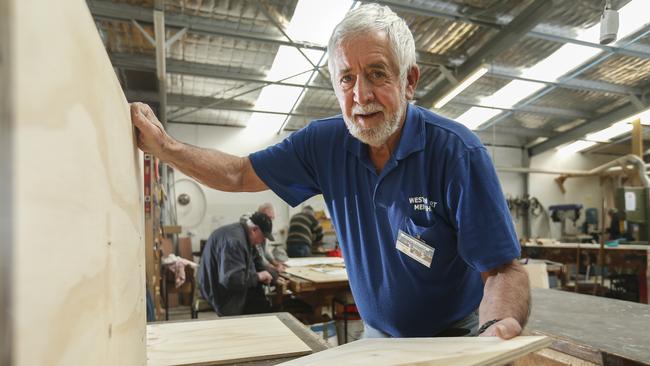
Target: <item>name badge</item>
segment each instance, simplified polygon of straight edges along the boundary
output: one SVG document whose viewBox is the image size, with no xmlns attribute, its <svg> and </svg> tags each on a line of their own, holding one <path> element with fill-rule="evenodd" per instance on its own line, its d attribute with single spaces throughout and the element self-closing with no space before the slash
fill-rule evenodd
<svg viewBox="0 0 650 366">
<path fill-rule="evenodd" d="M 400 230 L 399 231 L 396 244 L 396 248 L 403 253 L 429 268 L 430 268 L 432 261 L 435 249 L 422 241 Z"/>
</svg>

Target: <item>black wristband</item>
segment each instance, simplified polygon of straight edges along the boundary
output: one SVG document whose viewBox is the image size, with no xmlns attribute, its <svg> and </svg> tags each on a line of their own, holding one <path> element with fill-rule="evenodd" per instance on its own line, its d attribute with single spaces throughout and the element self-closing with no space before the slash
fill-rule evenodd
<svg viewBox="0 0 650 366">
<path fill-rule="evenodd" d="M 479 335 L 483 333 L 491 326 L 496 323 L 500 321 L 502 319 L 493 319 L 484 323 L 478 330 L 477 334 Z"/>
</svg>

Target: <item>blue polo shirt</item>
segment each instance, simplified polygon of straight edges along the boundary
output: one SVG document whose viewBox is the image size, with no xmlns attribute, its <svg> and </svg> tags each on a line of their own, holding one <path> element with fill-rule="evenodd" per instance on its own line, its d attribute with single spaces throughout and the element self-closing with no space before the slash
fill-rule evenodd
<svg viewBox="0 0 650 366">
<path fill-rule="evenodd" d="M 368 146 L 350 135 L 341 116 L 315 121 L 276 145 L 250 155 L 250 159 L 257 174 L 275 193 L 293 207 L 314 195 L 322 193 L 331 215 L 343 253 L 353 295 L 361 316 L 370 326 L 396 337 L 433 336 L 476 309 L 482 299 L 483 287 L 480 272 L 490 270 L 519 256 L 520 248 L 498 179 L 488 153 L 477 137 L 464 126 L 419 107 L 409 105 L 398 147 L 381 172 L 377 173 L 368 155 Z M 395 248 L 399 230 L 419 238 L 435 249 L 430 269 Z"/>
</svg>

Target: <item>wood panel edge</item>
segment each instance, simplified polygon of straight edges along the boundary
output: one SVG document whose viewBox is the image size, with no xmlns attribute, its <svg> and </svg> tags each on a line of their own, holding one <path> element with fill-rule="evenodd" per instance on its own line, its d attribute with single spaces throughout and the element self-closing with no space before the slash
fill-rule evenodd
<svg viewBox="0 0 650 366">
<path fill-rule="evenodd" d="M 0 257 L 0 365 L 12 365 L 12 333 L 13 327 L 11 320 L 12 305 L 11 300 L 12 263 L 13 255 L 12 247 L 13 243 L 12 218 L 13 207 L 12 202 L 12 178 L 13 142 L 13 103 L 11 90 L 13 86 L 11 48 L 13 44 L 12 36 L 13 14 L 12 0 L 0 0 L 0 178 L 0 237 L 0 249 L 3 253 Z"/>
</svg>

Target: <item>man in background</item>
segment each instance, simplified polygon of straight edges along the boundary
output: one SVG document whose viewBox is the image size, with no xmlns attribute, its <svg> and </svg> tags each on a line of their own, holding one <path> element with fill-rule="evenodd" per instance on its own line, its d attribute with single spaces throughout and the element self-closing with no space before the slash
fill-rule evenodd
<svg viewBox="0 0 650 366">
<path fill-rule="evenodd" d="M 239 222 L 220 227 L 211 234 L 203 251 L 198 272 L 198 286 L 202 296 L 209 302 L 216 313 L 220 316 L 263 313 L 272 311 L 264 292 L 263 285 L 270 285 L 274 279 L 270 272 L 265 269 L 256 250 L 266 239 L 273 240 L 271 219 L 265 214 L 257 212 L 250 217 Z"/>
<path fill-rule="evenodd" d="M 265 243 L 257 247 L 261 257 L 264 262 L 265 266 L 270 267 L 279 272 L 284 272 L 287 266 L 283 263 L 287 261 L 286 254 L 282 248 L 276 248 L 272 251 L 270 247 L 265 240 Z M 257 212 L 263 213 L 267 215 L 272 221 L 276 219 L 274 207 L 271 203 L 267 202 L 258 207 Z"/>
<path fill-rule="evenodd" d="M 323 238 L 323 231 L 321 226 L 315 216 L 314 210 L 311 206 L 307 205 L 298 213 L 293 216 L 290 220 L 287 242 L 287 252 L 290 257 L 306 257 L 311 256 L 312 252 L 317 250 L 320 246 Z"/>
</svg>

